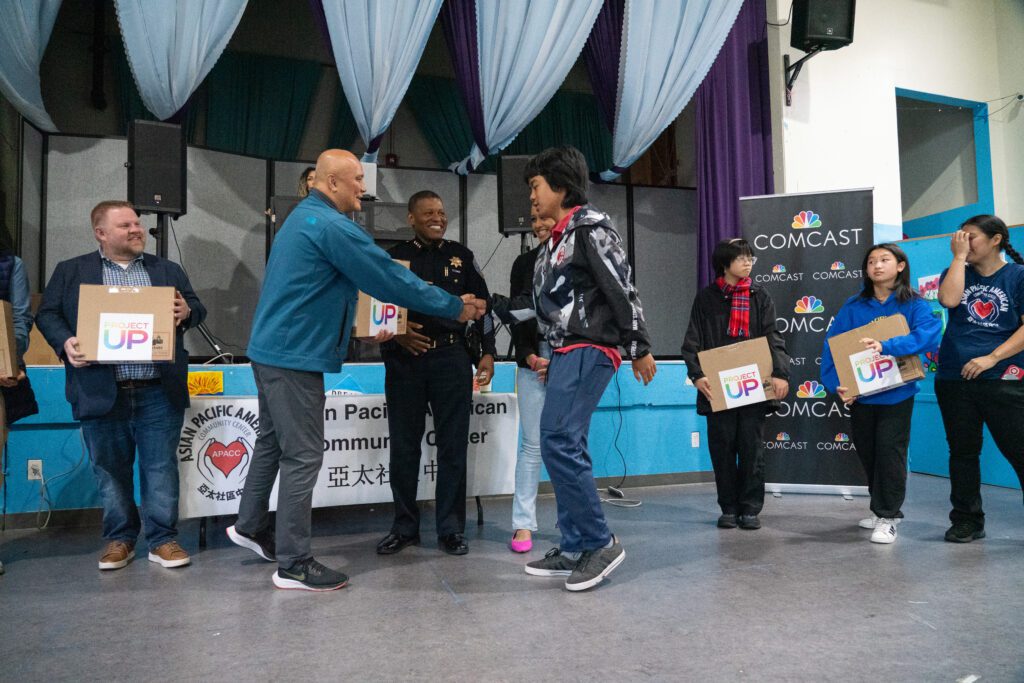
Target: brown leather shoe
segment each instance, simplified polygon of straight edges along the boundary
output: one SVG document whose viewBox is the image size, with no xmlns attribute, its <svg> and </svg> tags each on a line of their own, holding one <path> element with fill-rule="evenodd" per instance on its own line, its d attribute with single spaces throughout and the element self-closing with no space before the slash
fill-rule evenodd
<svg viewBox="0 0 1024 683">
<path fill-rule="evenodd" d="M 124 567 L 135 558 L 134 545 L 123 541 L 116 540 L 108 542 L 103 551 L 98 563 L 99 570 L 116 570 Z"/>
<path fill-rule="evenodd" d="M 170 568 L 184 566 L 190 564 L 191 559 L 188 553 L 175 541 L 169 541 L 150 551 L 148 557 L 149 561 L 157 563 L 166 568 Z"/>
</svg>

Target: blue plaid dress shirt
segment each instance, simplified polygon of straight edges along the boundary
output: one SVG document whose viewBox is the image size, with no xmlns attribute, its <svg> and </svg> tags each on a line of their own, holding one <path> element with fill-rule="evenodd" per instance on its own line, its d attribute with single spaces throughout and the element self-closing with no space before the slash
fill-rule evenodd
<svg viewBox="0 0 1024 683">
<path fill-rule="evenodd" d="M 110 286 L 137 287 L 147 287 L 152 285 L 148 274 L 143 265 L 143 258 L 141 254 L 125 268 L 104 256 L 100 249 L 101 260 L 103 267 L 103 284 Z M 115 364 L 115 381 L 155 379 L 159 376 L 155 365 L 150 363 Z"/>
</svg>

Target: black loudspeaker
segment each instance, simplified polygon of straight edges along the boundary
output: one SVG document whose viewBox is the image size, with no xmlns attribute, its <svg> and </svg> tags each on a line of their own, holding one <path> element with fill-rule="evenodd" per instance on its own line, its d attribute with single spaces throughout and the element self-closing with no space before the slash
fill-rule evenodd
<svg viewBox="0 0 1024 683">
<path fill-rule="evenodd" d="M 532 156 L 525 155 L 521 156 L 498 156 L 498 204 L 499 230 L 502 235 L 510 235 L 532 233 L 531 222 L 531 206 L 529 196 L 529 188 L 523 177 L 526 166 Z"/>
<path fill-rule="evenodd" d="M 186 149 L 183 132 L 180 125 L 140 120 L 134 120 L 129 124 L 128 139 L 128 201 L 133 204 L 138 212 L 163 213 L 178 216 L 185 215 L 187 208 L 186 167 Z"/>
<path fill-rule="evenodd" d="M 807 52 L 817 49 L 822 50 L 833 50 L 849 45 L 853 40 L 855 9 L 855 0 L 794 0 L 793 5 L 791 40 L 791 47 Z"/>
</svg>

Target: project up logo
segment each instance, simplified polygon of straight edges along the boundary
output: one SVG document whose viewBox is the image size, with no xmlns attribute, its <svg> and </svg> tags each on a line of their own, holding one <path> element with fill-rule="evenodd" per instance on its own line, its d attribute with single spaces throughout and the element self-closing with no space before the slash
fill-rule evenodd
<svg viewBox="0 0 1024 683">
<path fill-rule="evenodd" d="M 148 360 L 152 358 L 153 329 L 153 314 L 101 313 L 99 322 L 98 359 L 102 361 L 133 360 Z"/>
<path fill-rule="evenodd" d="M 763 388 L 761 375 L 756 364 L 751 364 L 746 366 L 720 371 L 719 376 L 724 395 L 727 409 L 760 402 L 767 400 Z"/>
</svg>

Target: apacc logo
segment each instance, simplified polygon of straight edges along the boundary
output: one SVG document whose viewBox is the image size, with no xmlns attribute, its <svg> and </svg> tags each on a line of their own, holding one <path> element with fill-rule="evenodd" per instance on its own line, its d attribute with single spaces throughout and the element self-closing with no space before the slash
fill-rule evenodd
<svg viewBox="0 0 1024 683">
<path fill-rule="evenodd" d="M 142 321 L 105 321 L 103 328 L 102 339 L 105 347 L 112 350 L 118 350 L 122 349 L 129 350 L 146 344 L 150 338 L 150 324 Z"/>
<path fill-rule="evenodd" d="M 815 398 L 825 398 L 826 394 L 825 387 L 815 380 L 808 380 L 799 385 L 797 392 L 797 397 L 806 399 Z"/>
<path fill-rule="evenodd" d="M 973 285 L 965 290 L 961 302 L 966 305 L 968 316 L 968 321 L 978 326 L 992 328 L 997 327 L 1000 314 L 1009 311 L 1009 301 L 1005 293 L 999 288 L 986 285 Z"/>
<path fill-rule="evenodd" d="M 794 312 L 800 314 L 806 314 L 821 313 L 825 311 L 823 302 L 813 295 L 808 295 L 797 299 L 794 308 Z"/>
<path fill-rule="evenodd" d="M 846 451 L 855 450 L 854 445 L 846 433 L 841 432 L 836 434 L 832 441 L 825 441 L 819 442 L 815 445 L 819 451 Z"/>
<path fill-rule="evenodd" d="M 188 495 L 199 495 L 214 501 L 233 501 L 241 496 L 245 479 L 251 462 L 253 447 L 259 433 L 259 416 L 244 405 L 226 402 L 212 404 L 195 414 L 183 428 L 177 450 L 180 462 L 193 462 L 199 477 L 191 480 Z"/>
<path fill-rule="evenodd" d="M 794 440 L 788 432 L 783 431 L 776 434 L 775 440 L 766 440 L 764 443 L 765 448 L 769 450 L 805 450 L 807 446 L 807 442 L 803 441 Z"/>
<path fill-rule="evenodd" d="M 799 229 L 818 228 L 822 226 L 820 216 L 813 211 L 806 210 L 800 212 L 794 216 L 791 226 L 794 229 Z"/>
<path fill-rule="evenodd" d="M 824 226 L 820 215 L 812 210 L 803 210 L 793 216 L 791 224 L 792 231 L 757 235 L 754 240 L 754 247 L 759 250 L 796 248 L 859 245 L 862 228 L 845 228 L 837 230 L 818 230 Z"/>
</svg>

